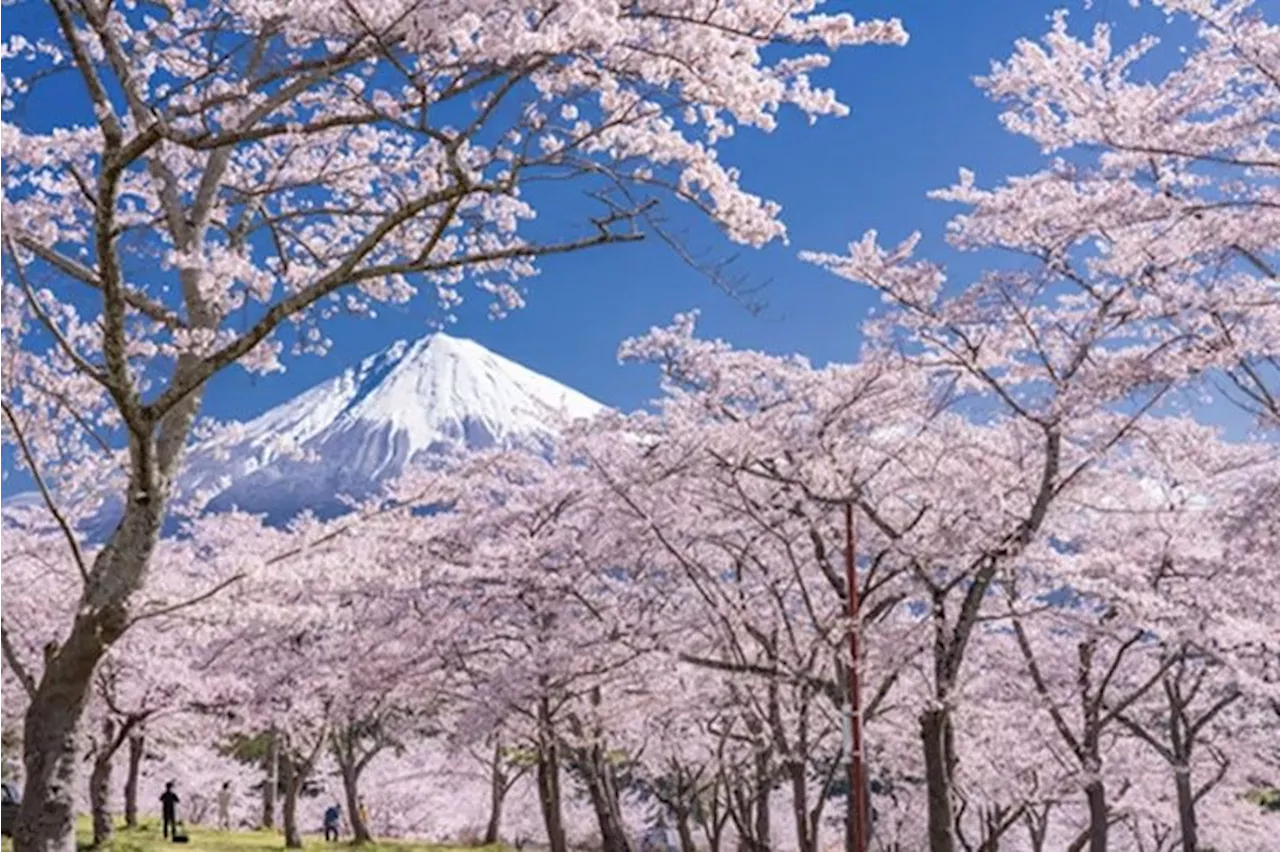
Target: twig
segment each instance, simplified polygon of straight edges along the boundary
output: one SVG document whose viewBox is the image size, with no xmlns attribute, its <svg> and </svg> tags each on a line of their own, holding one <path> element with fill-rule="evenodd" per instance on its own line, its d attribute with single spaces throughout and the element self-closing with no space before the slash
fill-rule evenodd
<svg viewBox="0 0 1280 852">
<path fill-rule="evenodd" d="M 129 627 L 147 619 L 161 617 L 201 603 L 215 596 L 220 592 L 246 577 L 245 573 L 239 573 L 219 583 L 207 591 L 196 596 L 172 605 L 138 615 L 129 621 Z"/>
</svg>

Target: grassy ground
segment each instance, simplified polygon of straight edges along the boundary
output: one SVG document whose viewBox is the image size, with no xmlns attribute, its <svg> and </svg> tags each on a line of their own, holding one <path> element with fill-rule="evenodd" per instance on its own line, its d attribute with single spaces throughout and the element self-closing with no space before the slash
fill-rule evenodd
<svg viewBox="0 0 1280 852">
<path fill-rule="evenodd" d="M 272 852 L 284 849 L 283 836 L 276 832 L 261 831 L 249 832 L 225 832 L 194 826 L 187 826 L 190 844 L 176 845 L 163 840 L 160 823 L 144 821 L 136 830 L 118 829 L 111 845 L 104 848 L 104 852 L 175 852 L 182 849 L 201 850 L 205 852 Z M 452 852 L 460 848 L 412 842 L 388 841 L 357 847 L 363 852 Z M 304 837 L 306 847 L 312 849 L 331 848 L 345 851 L 355 848 L 346 843 L 326 844 L 320 835 Z M 87 820 L 81 820 L 78 829 L 81 849 L 87 849 L 92 836 L 91 826 Z M 12 852 L 12 842 L 5 837 L 0 845 L 1 852 Z M 501 847 L 477 847 L 473 852 L 501 852 Z"/>
</svg>

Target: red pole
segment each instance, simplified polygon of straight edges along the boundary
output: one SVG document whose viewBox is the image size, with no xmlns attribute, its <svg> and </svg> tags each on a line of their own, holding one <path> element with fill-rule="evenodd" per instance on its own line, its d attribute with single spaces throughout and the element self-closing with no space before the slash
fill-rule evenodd
<svg viewBox="0 0 1280 852">
<path fill-rule="evenodd" d="M 850 715 L 850 751 L 848 765 L 850 793 L 850 824 L 849 841 L 853 847 L 847 852 L 867 852 L 868 846 L 866 787 L 864 778 L 859 673 L 859 588 L 857 580 L 855 557 L 856 541 L 854 536 L 852 503 L 845 503 L 845 529 L 846 537 L 845 560 L 849 613 L 851 625 L 849 633 L 850 661 L 848 680 Z"/>
</svg>

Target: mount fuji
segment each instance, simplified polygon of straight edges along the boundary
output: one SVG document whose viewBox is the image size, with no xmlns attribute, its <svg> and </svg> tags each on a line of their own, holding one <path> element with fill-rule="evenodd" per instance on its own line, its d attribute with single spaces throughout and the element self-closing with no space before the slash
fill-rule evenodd
<svg viewBox="0 0 1280 852">
<path fill-rule="evenodd" d="M 448 457 L 456 452 L 496 447 L 543 449 L 563 425 L 601 413 L 606 407 L 584 395 L 490 351 L 472 341 L 439 333 L 414 341 L 400 341 L 253 420 L 191 449 L 180 482 L 180 492 L 213 490 L 216 494 L 207 506 L 213 512 L 235 508 L 282 521 L 308 509 L 323 517 L 339 514 L 347 508 L 341 497 L 364 498 L 406 470 L 409 465 Z"/>
<path fill-rule="evenodd" d="M 262 515 L 278 525 L 307 509 L 324 519 L 349 510 L 345 498 L 364 499 L 416 463 L 442 463 L 458 452 L 496 447 L 544 450 L 557 432 L 573 420 L 590 418 L 606 409 L 601 403 L 466 339 L 439 333 L 414 341 L 400 341 L 244 424 L 228 424 L 214 437 L 189 448 L 176 495 L 212 494 L 206 510 L 214 512 L 236 509 Z M 95 539 L 109 534 L 120 514 L 117 500 L 88 521 L 85 532 Z M 12 507 L 26 502 L 31 495 L 15 495 L 4 502 Z"/>
</svg>

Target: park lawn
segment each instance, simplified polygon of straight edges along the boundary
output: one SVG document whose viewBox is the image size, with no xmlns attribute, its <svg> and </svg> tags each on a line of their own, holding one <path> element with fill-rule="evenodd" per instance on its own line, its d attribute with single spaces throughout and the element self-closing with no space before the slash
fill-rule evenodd
<svg viewBox="0 0 1280 852">
<path fill-rule="evenodd" d="M 182 848 L 207 852 L 273 852 L 284 849 L 283 837 L 279 832 L 260 831 L 225 832 L 197 826 L 187 826 L 190 844 L 176 845 L 162 839 L 160 823 L 144 821 L 137 830 L 118 828 L 113 841 L 103 852 L 176 852 Z M 358 847 L 363 852 L 449 852 L 465 848 L 452 846 L 406 841 L 384 841 Z M 306 849 L 331 848 L 345 850 L 356 849 L 348 843 L 328 844 L 319 835 L 303 837 Z M 90 821 L 82 818 L 77 825 L 80 849 L 88 849 L 92 834 Z M 472 847 L 473 852 L 502 852 L 503 846 Z M 12 840 L 6 837 L 0 845 L 1 852 L 12 852 Z"/>
</svg>

